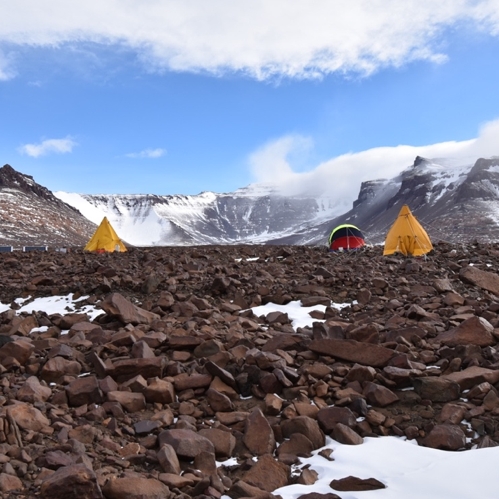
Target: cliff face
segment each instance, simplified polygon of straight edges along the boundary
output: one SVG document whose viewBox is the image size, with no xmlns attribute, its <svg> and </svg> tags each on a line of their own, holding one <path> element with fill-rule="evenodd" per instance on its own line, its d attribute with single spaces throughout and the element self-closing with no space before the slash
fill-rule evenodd
<svg viewBox="0 0 499 499">
<path fill-rule="evenodd" d="M 96 226 L 82 215 L 78 210 L 55 197 L 51 191 L 35 182 L 33 177 L 17 172 L 10 165 L 6 165 L 0 169 L 0 245 L 6 245 L 18 247 L 27 245 L 54 246 L 72 246 L 79 247 L 84 246 L 95 230 Z"/>
</svg>

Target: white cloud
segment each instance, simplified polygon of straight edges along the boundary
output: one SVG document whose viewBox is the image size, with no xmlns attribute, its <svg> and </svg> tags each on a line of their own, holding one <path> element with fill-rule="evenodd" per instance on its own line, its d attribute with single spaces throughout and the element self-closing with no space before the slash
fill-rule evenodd
<svg viewBox="0 0 499 499">
<path fill-rule="evenodd" d="M 52 153 L 60 154 L 71 153 L 73 149 L 78 144 L 69 136 L 63 139 L 48 139 L 36 144 L 25 144 L 18 148 L 18 151 L 23 154 L 36 158 Z"/>
<path fill-rule="evenodd" d="M 260 80 L 271 76 L 314 77 L 335 72 L 368 74 L 382 67 L 402 65 L 412 60 L 444 61 L 446 56 L 438 48 L 445 30 L 462 24 L 495 35 L 499 35 L 499 0 L 289 0 L 146 0 L 106 0 L 88 0 L 76 3 L 65 0 L 17 0 L 0 6 L 0 42 L 21 45 L 62 47 L 66 44 L 89 42 L 106 45 L 119 44 L 134 51 L 150 70 L 205 71 L 216 74 L 240 70 Z"/>
<path fill-rule="evenodd" d="M 496 120 L 483 125 L 477 138 L 458 142 L 452 141 L 417 147 L 406 145 L 401 145 L 394 147 L 379 147 L 356 153 L 349 153 L 333 158 L 318 165 L 306 172 L 298 172 L 293 167 L 290 154 L 296 147 L 302 147 L 303 138 L 296 136 L 288 136 L 267 144 L 249 157 L 249 165 L 256 181 L 276 183 L 284 193 L 290 195 L 313 194 L 318 196 L 334 192 L 338 205 L 345 211 L 351 208 L 353 201 L 357 198 L 361 181 L 393 177 L 412 164 L 417 155 L 431 159 L 440 158 L 455 159 L 458 164 L 472 164 L 480 157 L 499 156 L 499 119 Z"/>
<path fill-rule="evenodd" d="M 130 153 L 125 155 L 126 157 L 133 158 L 137 159 L 137 158 L 141 159 L 143 158 L 152 159 L 159 158 L 165 155 L 166 154 L 166 150 L 161 148 L 158 148 L 154 149 L 146 149 L 141 151 L 137 153 Z"/>
<path fill-rule="evenodd" d="M 13 66 L 13 62 L 11 56 L 6 54 L 0 50 L 0 81 L 6 81 L 12 79 L 16 76 L 16 72 Z"/>
</svg>

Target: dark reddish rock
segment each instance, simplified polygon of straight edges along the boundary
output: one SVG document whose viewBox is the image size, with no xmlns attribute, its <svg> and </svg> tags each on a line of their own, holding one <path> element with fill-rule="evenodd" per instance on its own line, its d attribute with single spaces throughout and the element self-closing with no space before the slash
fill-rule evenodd
<svg viewBox="0 0 499 499">
<path fill-rule="evenodd" d="M 40 490 L 41 497 L 45 499 L 67 499 L 71 497 L 76 497 L 79 499 L 103 499 L 103 495 L 98 483 L 94 471 L 83 464 L 76 464 L 60 468 L 42 482 Z"/>
<path fill-rule="evenodd" d="M 325 438 L 324 434 L 321 430 L 317 421 L 307 416 L 298 416 L 291 419 L 282 421 L 281 425 L 282 433 L 285 438 L 289 438 L 292 434 L 297 433 L 305 435 L 312 443 L 315 449 L 325 446 Z"/>
<path fill-rule="evenodd" d="M 270 454 L 274 451 L 275 445 L 275 440 L 274 433 L 267 420 L 259 408 L 255 408 L 250 414 L 246 421 L 245 430 L 243 438 L 243 442 L 251 453 L 260 456 L 266 454 Z"/>
<path fill-rule="evenodd" d="M 332 406 L 333 407 L 327 407 L 319 410 L 317 414 L 317 420 L 321 428 L 326 434 L 330 434 L 338 423 L 341 423 L 347 426 L 352 427 L 356 424 L 356 420 L 355 416 L 349 408 Z"/>
<path fill-rule="evenodd" d="M 483 347 L 494 345 L 497 341 L 493 335 L 494 327 L 484 318 L 474 316 L 461 323 L 458 327 L 442 333 L 437 336 L 436 340 L 448 346 L 467 345 L 477 345 Z"/>
<path fill-rule="evenodd" d="M 320 494 L 322 493 L 311 492 L 313 493 L 304 494 L 298 497 L 297 499 L 342 499 L 337 495 L 333 493 L 328 493 Z"/>
<path fill-rule="evenodd" d="M 399 397 L 393 392 L 389 389 L 381 385 L 371 382 L 367 382 L 364 388 L 363 393 L 366 398 L 368 403 L 374 406 L 379 407 L 385 407 L 389 405 L 398 401 Z"/>
<path fill-rule="evenodd" d="M 106 374 L 111 376 L 119 383 L 124 382 L 136 376 L 141 375 L 145 379 L 158 377 L 160 379 L 165 361 L 163 358 L 158 357 L 156 358 L 146 358 L 128 359 L 116 360 L 106 369 Z"/>
<path fill-rule="evenodd" d="M 175 402 L 175 392 L 174 387 L 172 383 L 166 380 L 160 379 L 157 377 L 148 380 L 148 383 L 146 387 L 143 392 L 145 398 L 148 403 L 154 403 L 169 404 Z"/>
<path fill-rule="evenodd" d="M 180 464 L 176 453 L 174 449 L 171 445 L 164 443 L 159 450 L 156 455 L 161 468 L 165 473 L 180 474 L 181 470 Z"/>
<path fill-rule="evenodd" d="M 107 394 L 107 399 L 111 402 L 119 402 L 121 406 L 125 408 L 128 412 L 132 413 L 140 411 L 144 409 L 146 404 L 144 395 L 141 393 L 136 393 L 121 391 L 112 391 Z"/>
<path fill-rule="evenodd" d="M 217 458 L 227 458 L 231 457 L 233 452 L 236 445 L 236 439 L 231 432 L 215 428 L 210 429 L 202 429 L 197 433 L 211 441 L 213 445 L 215 450 L 215 454 Z"/>
<path fill-rule="evenodd" d="M 138 477 L 129 477 L 117 478 L 113 477 L 107 481 L 102 490 L 107 499 L 168 499 L 171 495 L 169 488 L 158 480 L 152 478 Z"/>
<path fill-rule="evenodd" d="M 230 399 L 230 398 L 214 389 L 209 388 L 206 393 L 207 400 L 212 409 L 216 412 L 226 412 L 230 411 L 234 409 L 234 405 Z"/>
<path fill-rule="evenodd" d="M 287 485 L 290 473 L 290 468 L 283 463 L 276 461 L 270 454 L 266 454 L 261 456 L 257 463 L 252 466 L 248 472 L 246 472 L 242 478 L 245 482 L 258 488 L 268 492 L 272 492 L 276 489 Z"/>
<path fill-rule="evenodd" d="M 187 429 L 170 429 L 160 433 L 158 438 L 160 447 L 164 444 L 169 444 L 175 451 L 178 456 L 184 458 L 195 458 L 198 453 L 204 451 L 214 453 L 214 447 L 211 441 L 194 431 Z"/>
<path fill-rule="evenodd" d="M 155 314 L 136 306 L 119 293 L 112 293 L 102 302 L 101 306 L 104 311 L 111 316 L 115 316 L 122 322 L 125 324 L 131 324 L 135 325 L 140 324 L 150 324 L 154 321 L 159 319 L 159 315 Z"/>
<path fill-rule="evenodd" d="M 42 385 L 38 379 L 38 378 L 34 376 L 30 376 L 17 392 L 17 399 L 24 402 L 28 402 L 32 404 L 36 402 L 43 402 L 48 400 L 52 394 L 52 390 L 47 386 Z"/>
<path fill-rule="evenodd" d="M 481 270 L 474 266 L 468 266 L 462 268 L 459 273 L 460 280 L 473 285 L 499 296 L 499 276 L 495 273 Z"/>
<path fill-rule="evenodd" d="M 459 399 L 461 391 L 459 384 L 455 381 L 440 377 L 428 377 L 426 378 L 417 378 L 412 380 L 415 391 L 421 398 L 430 400 L 433 402 L 448 402 Z"/>
<path fill-rule="evenodd" d="M 0 348 L 0 363 L 3 364 L 6 359 L 11 358 L 16 359 L 20 365 L 25 365 L 35 348 L 31 341 L 26 339 L 19 339 L 14 341 L 8 342 Z"/>
<path fill-rule="evenodd" d="M 380 346 L 368 343 L 364 343 L 352 340 L 330 339 L 321 339 L 317 340 L 313 340 L 308 346 L 309 349 L 323 355 L 328 355 L 332 357 L 373 367 L 384 367 L 395 354 L 393 350 Z"/>
<path fill-rule="evenodd" d="M 50 427 L 50 421 L 40 410 L 30 404 L 19 402 L 14 405 L 8 406 L 7 411 L 8 416 L 14 420 L 19 427 L 26 430 L 36 432 L 42 432 L 48 434 L 52 433 L 53 431 Z"/>
<path fill-rule="evenodd" d="M 437 449 L 454 451 L 465 448 L 466 442 L 466 438 L 464 433 L 459 426 L 446 424 L 442 425 L 436 425 L 430 432 L 421 442 L 424 446 Z"/>
<path fill-rule="evenodd" d="M 312 443 L 305 435 L 298 433 L 293 433 L 288 439 L 281 443 L 277 449 L 277 456 L 286 455 L 292 455 L 300 457 L 310 457 L 314 447 Z"/>
<path fill-rule="evenodd" d="M 359 435 L 351 428 L 341 423 L 335 425 L 332 435 L 334 439 L 340 443 L 347 445 L 359 445 L 363 443 L 363 438 Z"/>
<path fill-rule="evenodd" d="M 469 389 L 480 383 L 487 382 L 494 384 L 499 381 L 499 370 L 493 370 L 476 366 L 471 366 L 469 368 L 449 374 L 441 376 L 441 378 L 453 381 L 458 383 L 462 390 Z"/>
<path fill-rule="evenodd" d="M 75 406 L 80 406 L 86 404 L 94 403 L 98 404 L 103 401 L 102 393 L 99 387 L 98 380 L 94 375 L 78 378 L 70 383 L 66 388 L 67 397 L 70 405 Z"/>
<path fill-rule="evenodd" d="M 365 491 L 383 489 L 387 487 L 384 484 L 378 480 L 374 478 L 362 479 L 356 477 L 351 476 L 341 479 L 333 480 L 329 486 L 335 490 L 342 491 Z"/>
</svg>

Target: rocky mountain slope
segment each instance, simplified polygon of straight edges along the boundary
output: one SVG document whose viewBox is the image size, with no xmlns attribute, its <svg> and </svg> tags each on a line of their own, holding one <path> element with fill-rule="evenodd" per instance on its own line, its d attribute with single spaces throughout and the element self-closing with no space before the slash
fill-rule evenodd
<svg viewBox="0 0 499 499">
<path fill-rule="evenodd" d="M 220 194 L 206 192 L 196 195 L 91 195 L 56 192 L 56 196 L 75 207 L 96 224 L 106 215 L 121 237 L 138 246 L 163 245 L 220 244 L 265 243 L 277 238 L 292 236 L 297 232 L 304 231 L 313 223 L 329 221 L 340 212 L 333 198 L 320 198 L 301 196 L 282 196 L 276 186 L 262 185 L 252 185 L 230 193 Z"/>
<path fill-rule="evenodd" d="M 54 194 L 28 176 L 17 172 L 8 165 L 0 169 L 0 244 L 20 246 L 24 245 L 81 246 L 85 244 L 103 217 L 107 216 L 122 239 L 137 246 L 228 244 L 271 244 L 324 245 L 332 228 L 343 223 L 352 223 L 362 230 L 368 242 L 374 244 L 381 243 L 403 204 L 408 204 L 434 241 L 446 240 L 456 243 L 466 243 L 476 239 L 483 242 L 499 240 L 499 158 L 479 159 L 473 164 L 457 165 L 445 160 L 431 160 L 418 157 L 413 164 L 393 179 L 364 182 L 351 210 L 345 213 L 331 191 L 331 197 L 289 196 L 282 195 L 276 185 L 254 185 L 226 194 L 207 192 L 194 196 L 168 195 L 88 195 L 59 192 Z"/>
<path fill-rule="evenodd" d="M 318 243 L 323 240 L 334 226 L 344 223 L 352 223 L 360 228 L 370 243 L 382 243 L 391 225 L 396 218 L 403 204 L 407 204 L 434 241 L 445 240 L 457 243 L 466 243 L 474 240 L 485 241 L 497 241 L 499 237 L 499 158 L 479 159 L 472 165 L 462 165 L 450 164 L 445 160 L 433 160 L 417 157 L 413 165 L 391 180 L 382 180 L 362 182 L 359 195 L 351 210 L 325 223 L 315 224 L 305 230 L 290 237 L 277 239 L 276 242 L 294 244 Z"/>
<path fill-rule="evenodd" d="M 188 499 L 257 497 L 271 499 L 273 490 L 294 483 L 304 484 L 311 493 L 319 470 L 301 466 L 301 459 L 324 445 L 326 435 L 345 445 L 364 445 L 365 437 L 401 436 L 430 448 L 454 451 L 499 446 L 499 278 L 499 245 L 437 245 L 433 255 L 423 260 L 382 256 L 379 246 L 353 254 L 329 254 L 322 248 L 302 246 L 219 246 L 135 249 L 123 254 L 21 253 L 0 255 L 0 302 L 12 305 L 0 315 L 0 492 L 3 497 L 54 499 L 77 497 L 88 499 Z M 41 310 L 20 313 L 18 300 L 69 294 L 79 298 L 79 305 L 98 306 L 103 313 L 91 321 L 85 312 L 52 313 Z M 303 308 L 322 304 L 310 326 L 295 327 L 286 312 L 254 313 L 252 308 L 265 303 L 286 304 L 297 301 Z M 331 484 L 331 499 L 365 488 L 365 477 L 350 477 Z M 369 479 L 370 487 L 384 487 L 382 476 Z M 319 455 L 330 461 L 335 457 L 323 449 Z M 350 304 L 339 311 L 333 302 Z"/>
<path fill-rule="evenodd" d="M 173 245 L 254 243 L 287 244 L 324 244 L 332 228 L 342 223 L 353 223 L 362 229 L 369 243 L 381 243 L 403 204 L 408 204 L 434 240 L 449 240 L 454 242 L 491 241 L 499 239 L 499 158 L 479 159 L 473 164 L 460 165 L 446 160 L 433 160 L 417 157 L 414 163 L 393 179 L 362 182 L 358 198 L 346 214 L 334 198 L 334 191 L 330 192 L 331 197 L 296 196 L 290 197 L 280 194 L 276 186 L 253 185 L 227 194 L 203 193 L 196 196 L 112 195 L 84 195 L 55 193 L 63 200 L 79 209 L 83 214 L 96 223 L 106 215 L 123 238 L 137 245 Z"/>
<path fill-rule="evenodd" d="M 75 209 L 54 196 L 51 191 L 35 182 L 32 177 L 18 172 L 9 165 L 5 165 L 0 170 L 0 245 L 19 247 L 32 245 L 39 246 L 84 246 L 95 230 L 96 226 Z"/>
</svg>

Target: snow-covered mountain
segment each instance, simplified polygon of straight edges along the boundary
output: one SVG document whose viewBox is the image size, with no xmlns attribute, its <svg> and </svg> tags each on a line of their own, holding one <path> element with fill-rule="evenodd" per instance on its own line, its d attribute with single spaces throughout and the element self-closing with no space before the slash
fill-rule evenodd
<svg viewBox="0 0 499 499">
<path fill-rule="evenodd" d="M 280 194 L 274 186 L 266 185 L 251 185 L 231 193 L 219 194 L 206 192 L 196 195 L 91 195 L 56 192 L 56 197 L 73 206 L 94 223 L 99 223 L 105 215 L 121 237 L 132 244 L 139 246 L 158 245 L 229 244 L 245 244 L 266 243 L 275 239 L 289 237 L 298 232 L 304 231 L 313 223 L 327 222 L 341 213 L 342 207 L 336 204 L 334 198 L 317 198 L 309 196 L 285 196 Z"/>
<path fill-rule="evenodd" d="M 462 164 L 442 159 L 428 159 L 417 157 L 414 163 L 392 179 L 362 182 L 357 200 L 353 201 L 351 210 L 339 203 L 332 186 L 329 197 L 316 197 L 312 195 L 288 196 L 279 191 L 277 186 L 256 184 L 225 194 L 206 192 L 196 195 L 89 195 L 60 192 L 54 193 L 36 183 L 32 177 L 16 172 L 9 164 L 0 169 L 0 245 L 50 245 L 81 246 L 86 243 L 103 217 L 107 216 L 122 239 L 135 246 L 225 244 L 325 244 L 332 228 L 341 223 L 351 223 L 360 227 L 369 243 L 381 243 L 403 204 L 408 204 L 434 241 L 447 240 L 452 242 L 499 241 L 499 156 Z"/>
<path fill-rule="evenodd" d="M 403 204 L 407 204 L 429 234 L 433 241 L 446 240 L 456 243 L 473 241 L 499 241 L 499 156 L 488 159 L 480 158 L 473 164 L 463 164 L 446 159 L 429 159 L 417 157 L 413 164 L 393 179 L 369 181 L 361 183 L 359 195 L 351 210 L 325 223 L 318 223 L 301 232 L 274 242 L 290 244 L 317 243 L 324 240 L 331 228 L 343 223 L 352 223 L 360 228 L 370 243 L 382 243 L 390 227 L 396 218 Z"/>
<path fill-rule="evenodd" d="M 403 204 L 407 204 L 423 224 L 434 240 L 447 239 L 452 241 L 499 240 L 499 158 L 479 159 L 474 163 L 463 164 L 447 159 L 428 159 L 417 157 L 414 163 L 392 179 L 367 181 L 361 184 L 358 198 L 349 211 L 338 205 L 332 189 L 331 197 L 291 196 L 282 195 L 275 185 L 251 185 L 231 193 L 219 194 L 208 192 L 193 196 L 123 195 L 89 195 L 58 192 L 55 195 L 78 210 L 94 223 L 98 223 L 106 215 L 122 238 L 135 245 L 245 244 L 257 243 L 278 244 L 324 244 L 332 228 L 341 223 L 353 223 L 362 229 L 368 241 L 375 243 L 383 242 L 385 236 Z"/>
</svg>

